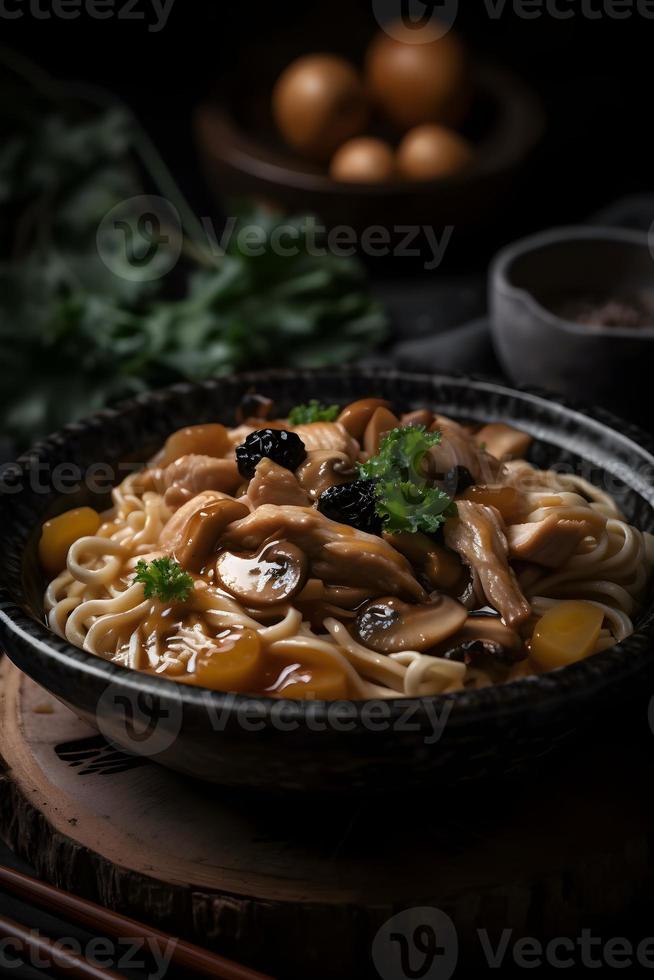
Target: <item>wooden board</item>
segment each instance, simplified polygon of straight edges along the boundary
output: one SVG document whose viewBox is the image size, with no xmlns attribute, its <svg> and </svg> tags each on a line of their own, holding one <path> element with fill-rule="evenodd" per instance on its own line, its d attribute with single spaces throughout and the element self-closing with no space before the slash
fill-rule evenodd
<svg viewBox="0 0 654 980">
<path fill-rule="evenodd" d="M 648 747 L 640 753 L 610 739 L 592 754 L 560 760 L 527 786 L 498 785 L 440 799 L 437 786 L 423 801 L 382 800 L 354 803 L 295 799 L 283 804 L 205 786 L 114 749 L 76 716 L 5 661 L 0 671 L 0 755 L 4 761 L 0 801 L 0 834 L 50 882 L 216 949 L 239 960 L 283 976 L 323 978 L 376 976 L 369 955 L 376 931 L 399 909 L 430 905 L 445 910 L 455 921 L 461 947 L 470 946 L 476 930 L 512 928 L 527 935 L 574 935 L 594 917 L 614 918 L 651 887 L 650 833 L 654 825 Z"/>
</svg>

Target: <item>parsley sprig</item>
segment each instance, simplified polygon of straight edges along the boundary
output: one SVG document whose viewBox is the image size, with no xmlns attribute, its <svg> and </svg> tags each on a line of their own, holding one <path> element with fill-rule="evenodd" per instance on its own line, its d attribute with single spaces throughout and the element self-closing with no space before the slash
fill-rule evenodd
<svg viewBox="0 0 654 980">
<path fill-rule="evenodd" d="M 141 560 L 137 563 L 137 572 L 134 581 L 144 583 L 144 598 L 157 598 L 164 602 L 186 602 L 193 588 L 193 577 L 172 559 L 167 557 L 161 557 L 148 562 Z"/>
<path fill-rule="evenodd" d="M 414 426 L 394 429 L 383 437 L 378 454 L 359 466 L 359 474 L 362 479 L 375 480 L 376 512 L 384 523 L 384 530 L 391 532 L 421 532 L 435 534 L 447 517 L 456 515 L 456 506 L 451 498 L 441 489 L 430 485 L 424 468 L 425 456 L 432 447 L 439 445 L 442 435 L 438 432 L 427 432 L 423 426 Z"/>
<path fill-rule="evenodd" d="M 295 407 L 290 411 L 288 416 L 289 422 L 293 425 L 307 424 L 322 421 L 329 422 L 333 421 L 338 417 L 340 410 L 338 405 L 325 406 L 316 399 L 312 399 L 306 404 L 302 404 Z"/>
</svg>

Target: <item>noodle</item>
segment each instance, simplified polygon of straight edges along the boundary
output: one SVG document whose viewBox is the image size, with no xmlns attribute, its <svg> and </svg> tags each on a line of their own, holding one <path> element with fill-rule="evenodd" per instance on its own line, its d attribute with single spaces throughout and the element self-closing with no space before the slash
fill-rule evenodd
<svg viewBox="0 0 654 980">
<path fill-rule="evenodd" d="M 590 646 L 570 659 L 601 652 L 630 635 L 649 588 L 654 562 L 654 537 L 626 523 L 613 499 L 580 476 L 538 470 L 522 458 L 500 462 L 486 443 L 478 446 L 471 431 L 446 418 L 432 417 L 443 437 L 429 464 L 434 482 L 444 466 L 472 474 L 473 488 L 456 493 L 457 514 L 447 519 L 443 538 L 423 534 L 377 537 L 322 516 L 314 505 L 324 487 L 352 482 L 356 460 L 365 460 L 371 422 L 357 442 L 343 422 L 298 426 L 316 460 L 295 473 L 274 463 L 256 471 L 257 495 L 234 466 L 234 447 L 265 423 L 255 419 L 230 432 L 217 424 L 176 433 L 177 456 L 166 457 L 171 440 L 145 471 L 130 475 L 112 491 L 112 509 L 99 518 L 97 532 L 72 537 L 64 566 L 46 587 L 45 607 L 49 628 L 76 646 L 127 667 L 220 689 L 264 692 L 273 696 L 377 698 L 420 697 L 515 680 L 557 666 L 540 661 L 534 638 L 546 620 L 575 606 L 595 623 Z M 149 594 L 139 572 L 168 559 L 190 576 L 189 594 L 180 601 Z M 223 430 L 222 454 L 207 453 L 208 430 Z M 263 582 L 272 593 L 263 601 L 253 582 L 270 567 L 278 577 Z M 419 610 L 427 630 L 411 623 Z M 344 410 L 348 420 L 361 402 Z M 275 428 L 294 429 L 286 420 Z"/>
</svg>

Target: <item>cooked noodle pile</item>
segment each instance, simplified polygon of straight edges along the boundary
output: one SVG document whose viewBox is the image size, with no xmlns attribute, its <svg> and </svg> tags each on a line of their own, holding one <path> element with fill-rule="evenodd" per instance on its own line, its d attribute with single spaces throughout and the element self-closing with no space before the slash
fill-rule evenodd
<svg viewBox="0 0 654 980">
<path fill-rule="evenodd" d="M 78 647 L 129 668 L 211 688 L 298 698 L 387 698 L 434 694 L 499 683 L 547 670 L 600 651 L 627 637 L 648 589 L 654 557 L 652 537 L 625 522 L 611 498 L 579 477 L 537 470 L 522 458 L 530 440 L 510 427 L 492 423 L 479 432 L 425 410 L 398 417 L 379 399 L 366 399 L 345 408 L 336 420 L 296 424 L 262 417 L 270 408 L 262 398 L 236 429 L 200 425 L 174 434 L 147 468 L 126 478 L 113 492 L 113 508 L 97 518 L 71 511 L 50 522 L 71 539 L 58 564 L 45 527 L 40 554 L 53 575 L 44 602 L 51 629 Z M 426 488 L 438 488 L 454 500 L 438 530 L 390 530 L 382 518 L 376 528 L 357 467 L 379 453 L 386 432 L 410 426 L 442 434 L 420 462 Z M 275 452 L 238 464 L 234 450 L 262 428 L 274 433 Z M 148 573 L 157 567 L 183 575 L 188 587 L 169 594 L 149 582 Z M 301 446 L 301 461 L 287 459 L 279 432 L 295 433 Z M 339 521 L 323 502 L 350 502 Z M 348 488 L 340 497 L 328 488 Z"/>
</svg>

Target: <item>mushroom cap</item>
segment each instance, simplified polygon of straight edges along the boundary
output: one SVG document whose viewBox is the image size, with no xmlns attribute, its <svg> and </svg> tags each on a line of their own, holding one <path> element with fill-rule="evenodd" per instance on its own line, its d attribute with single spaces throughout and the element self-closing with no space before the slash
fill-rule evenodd
<svg viewBox="0 0 654 980">
<path fill-rule="evenodd" d="M 193 498 L 177 510 L 164 527 L 160 536 L 160 543 L 162 550 L 169 552 L 184 568 L 198 572 L 215 547 L 226 526 L 248 515 L 248 510 L 246 506 L 230 497 L 216 491 L 204 491 Z"/>
<path fill-rule="evenodd" d="M 337 420 L 349 433 L 353 437 L 358 440 L 362 438 L 365 430 L 375 411 L 380 407 L 390 409 L 390 403 L 384 399 L 376 398 L 364 398 L 350 404 L 342 410 Z"/>
<path fill-rule="evenodd" d="M 509 666 L 526 658 L 526 653 L 519 636 L 516 631 L 505 625 L 499 617 L 491 615 L 469 615 L 464 625 L 459 632 L 443 645 L 437 655 L 446 659 L 471 665 L 480 657 L 486 656 L 498 666 Z"/>
<path fill-rule="evenodd" d="M 287 541 L 276 541 L 266 545 L 257 556 L 245 556 L 226 551 L 221 554 L 216 563 L 217 584 L 248 606 L 267 606 L 287 601 L 303 589 L 308 573 L 308 559 L 299 547 Z"/>
<path fill-rule="evenodd" d="M 444 595 L 438 595 L 427 604 L 410 604 L 393 597 L 386 597 L 370 601 L 360 611 L 355 624 L 356 637 L 366 646 L 378 652 L 387 653 L 430 650 L 460 630 L 467 618 L 467 610 L 453 599 Z"/>
</svg>

